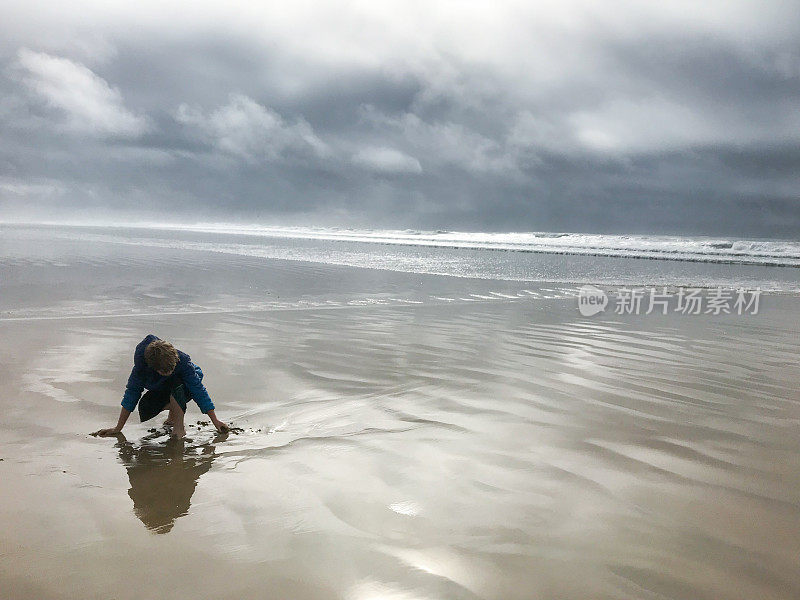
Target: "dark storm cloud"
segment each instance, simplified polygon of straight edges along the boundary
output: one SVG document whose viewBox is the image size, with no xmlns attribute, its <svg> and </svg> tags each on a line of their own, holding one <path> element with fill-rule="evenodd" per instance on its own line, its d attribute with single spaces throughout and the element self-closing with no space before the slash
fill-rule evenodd
<svg viewBox="0 0 800 600">
<path fill-rule="evenodd" d="M 620 3 L 603 13 L 594 2 L 475 4 L 429 4 L 423 16 L 408 4 L 326 4 L 287 9 L 183 5 L 86 5 L 82 11 L 63 12 L 56 4 L 10 3 L 0 10 L 0 205 L 6 218 L 118 218 L 265 221 L 395 227 L 697 233 L 795 236 L 800 227 L 800 112 L 800 29 L 789 3 Z"/>
</svg>

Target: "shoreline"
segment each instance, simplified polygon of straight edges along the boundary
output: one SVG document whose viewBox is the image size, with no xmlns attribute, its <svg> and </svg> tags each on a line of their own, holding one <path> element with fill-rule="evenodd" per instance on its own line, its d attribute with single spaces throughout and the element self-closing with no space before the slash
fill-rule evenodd
<svg viewBox="0 0 800 600">
<path fill-rule="evenodd" d="M 289 234 L 292 230 L 302 228 L 284 227 L 275 227 L 280 233 L 271 234 L 267 231 L 260 232 L 207 227 L 175 226 L 164 224 L 119 225 L 115 224 L 0 223 L 0 227 L 8 226 L 22 229 L 29 228 L 46 227 L 56 230 L 65 228 L 106 229 L 222 235 L 275 241 L 298 240 L 313 242 L 330 242 L 336 244 L 362 244 L 410 249 L 417 248 L 451 250 L 506 252 L 535 255 L 644 260 L 721 265 L 800 269 L 800 256 L 785 258 L 782 263 L 775 255 L 741 252 L 714 255 L 696 254 L 691 256 L 687 254 L 681 255 L 681 250 L 656 250 L 645 248 L 634 250 L 622 247 L 616 249 L 578 245 L 565 248 L 552 247 L 538 248 L 522 247 L 518 244 L 500 243 L 492 244 L 480 242 L 438 242 L 432 241 L 424 242 L 412 238 L 406 241 L 357 236 L 348 237 L 330 234 L 311 235 Z M 465 235 L 524 235 L 561 237 L 566 236 L 589 236 L 627 239 L 628 234 L 590 234 L 555 232 L 421 232 L 417 233 L 439 234 L 446 233 Z M 733 236 L 719 236 L 640 235 L 632 237 L 648 237 L 656 239 L 716 240 Z M 797 240 L 786 238 L 738 238 L 741 242 L 798 244 Z M 389 233 L 406 233 L 399 230 L 377 230 Z M 129 243 L 117 240 L 102 240 L 108 243 Z M 335 228 L 336 232 L 345 232 L 350 230 Z M 326 227 L 309 229 L 325 231 Z M 225 250 L 206 250 L 220 252 Z"/>
</svg>

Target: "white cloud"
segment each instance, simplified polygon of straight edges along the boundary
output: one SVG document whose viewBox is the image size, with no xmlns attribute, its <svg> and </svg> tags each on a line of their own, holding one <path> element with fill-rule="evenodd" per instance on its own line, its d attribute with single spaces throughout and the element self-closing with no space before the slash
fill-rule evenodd
<svg viewBox="0 0 800 600">
<path fill-rule="evenodd" d="M 0 177 L 0 199 L 11 197 L 21 198 L 33 200 L 60 195 L 65 191 L 62 185 L 53 182 L 41 183 L 32 183 L 13 178 L 5 177 Z"/>
<path fill-rule="evenodd" d="M 145 132 L 149 126 L 146 118 L 133 114 L 124 105 L 121 93 L 81 63 L 44 53 L 22 48 L 17 53 L 17 67 L 21 73 L 21 80 L 30 92 L 60 114 L 65 128 L 74 132 L 99 136 L 111 135 L 135 137 Z"/>
<path fill-rule="evenodd" d="M 385 173 L 422 173 L 422 167 L 417 159 L 398 150 L 386 147 L 369 147 L 361 150 L 353 156 L 353 163 L 373 171 Z"/>
<path fill-rule="evenodd" d="M 179 106 L 175 116 L 177 121 L 185 125 L 194 127 L 199 135 L 211 143 L 221 152 L 245 159 L 249 162 L 274 161 L 285 158 L 290 155 L 299 155 L 323 157 L 328 153 L 327 145 L 317 137 L 310 125 L 304 119 L 298 119 L 293 123 L 288 123 L 276 112 L 241 94 L 231 94 L 229 103 L 206 115 L 198 108 L 183 104 Z"/>
<path fill-rule="evenodd" d="M 529 111 L 520 111 L 507 136 L 509 146 L 520 151 L 541 149 L 556 153 L 586 152 L 615 155 L 672 151 L 715 144 L 724 145 L 746 142 L 767 143 L 796 143 L 800 119 L 799 113 L 786 110 L 784 114 L 753 115 L 749 120 L 742 119 L 735 107 L 719 106 L 710 107 L 694 105 L 660 95 L 643 95 L 639 97 L 617 98 L 594 106 L 540 116 Z"/>
<path fill-rule="evenodd" d="M 414 150 L 415 155 L 424 157 L 425 162 L 441 166 L 453 166 L 477 173 L 509 173 L 517 170 L 516 157 L 510 153 L 505 146 L 462 125 L 451 121 L 429 122 L 412 113 L 405 113 L 399 116 L 387 115 L 370 106 L 363 106 L 360 115 L 362 120 L 381 131 L 385 135 L 398 135 L 403 143 Z"/>
</svg>

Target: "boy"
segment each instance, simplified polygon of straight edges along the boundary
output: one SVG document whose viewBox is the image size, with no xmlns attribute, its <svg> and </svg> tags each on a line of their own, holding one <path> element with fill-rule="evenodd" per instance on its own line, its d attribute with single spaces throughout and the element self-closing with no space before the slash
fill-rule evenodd
<svg viewBox="0 0 800 600">
<path fill-rule="evenodd" d="M 215 413 L 213 404 L 202 382 L 203 374 L 200 368 L 192 363 L 188 355 L 178 350 L 171 344 L 151 334 L 145 337 L 136 347 L 134 355 L 134 366 L 129 377 L 122 403 L 122 407 L 116 427 L 98 430 L 94 435 L 111 436 L 120 432 L 138 402 L 141 422 L 147 421 L 168 407 L 170 413 L 164 425 L 172 426 L 172 436 L 179 438 L 185 436 L 184 416 L 188 399 L 194 399 L 203 413 L 208 415 L 219 433 L 229 431 L 228 425 L 218 419 Z M 144 388 L 150 390 L 141 397 Z"/>
</svg>

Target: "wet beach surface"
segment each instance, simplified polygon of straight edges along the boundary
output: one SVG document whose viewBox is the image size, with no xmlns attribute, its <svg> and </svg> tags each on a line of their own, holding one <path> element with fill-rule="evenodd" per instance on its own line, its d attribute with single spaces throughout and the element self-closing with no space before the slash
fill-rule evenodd
<svg viewBox="0 0 800 600">
<path fill-rule="evenodd" d="M 128 259 L 144 270 L 169 262 L 171 281 L 141 283 L 141 271 L 111 270 L 99 259 L 80 263 L 87 280 L 83 288 L 48 290 L 45 281 L 70 277 L 75 261 L 43 265 L 40 282 L 20 276 L 0 320 L 0 441 L 0 586 L 15 598 L 117 598 L 475 599 L 792 598 L 800 597 L 800 401 L 798 396 L 800 300 L 794 295 L 764 295 L 759 315 L 579 315 L 570 287 L 399 273 L 283 261 L 259 261 L 264 285 L 283 297 L 270 304 L 244 305 L 252 257 L 197 258 L 182 276 L 181 255 Z M 220 417 L 241 429 L 219 436 L 190 402 L 187 440 L 170 441 L 160 418 L 141 425 L 134 414 L 119 438 L 94 438 L 89 433 L 115 423 L 135 344 L 149 332 L 174 342 L 200 365 Z M 193 288 L 196 269 L 205 269 L 207 282 L 221 281 L 237 302 L 224 304 L 218 294 L 189 314 L 174 314 L 172 294 Z"/>
</svg>

